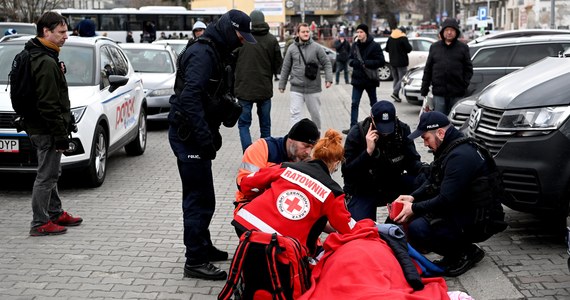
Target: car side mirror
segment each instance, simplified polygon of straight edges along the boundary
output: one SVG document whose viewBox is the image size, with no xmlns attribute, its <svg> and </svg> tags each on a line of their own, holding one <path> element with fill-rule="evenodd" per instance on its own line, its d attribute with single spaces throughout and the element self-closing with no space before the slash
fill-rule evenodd
<svg viewBox="0 0 570 300">
<path fill-rule="evenodd" d="M 109 78 L 110 87 L 109 88 L 109 92 L 113 92 L 119 87 L 124 85 L 128 82 L 129 78 L 124 76 L 116 75 L 110 75 Z"/>
</svg>

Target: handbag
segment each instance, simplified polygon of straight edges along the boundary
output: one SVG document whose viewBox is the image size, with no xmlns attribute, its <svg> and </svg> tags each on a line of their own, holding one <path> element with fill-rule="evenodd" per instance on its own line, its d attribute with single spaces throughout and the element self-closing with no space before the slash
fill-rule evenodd
<svg viewBox="0 0 570 300">
<path fill-rule="evenodd" d="M 313 62 L 307 63 L 301 50 L 299 45 L 297 44 L 300 54 L 304 64 L 305 64 L 305 69 L 304 76 L 311 80 L 315 80 L 317 77 L 319 70 L 319 65 Z"/>
<path fill-rule="evenodd" d="M 380 81 L 379 75 L 377 70 L 375 69 L 371 69 L 367 68 L 364 66 L 364 62 L 360 53 L 358 46 L 355 46 L 356 50 L 357 58 L 359 60 L 363 67 L 363 70 L 367 78 L 373 81 L 378 82 Z"/>
</svg>

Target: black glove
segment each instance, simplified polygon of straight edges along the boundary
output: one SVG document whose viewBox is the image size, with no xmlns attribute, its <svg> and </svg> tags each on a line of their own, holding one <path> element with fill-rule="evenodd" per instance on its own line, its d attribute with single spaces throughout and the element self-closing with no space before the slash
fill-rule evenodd
<svg viewBox="0 0 570 300">
<path fill-rule="evenodd" d="M 214 145 L 212 144 L 208 144 L 201 147 L 200 156 L 201 160 L 202 159 L 214 160 L 216 156 L 216 149 Z"/>
<path fill-rule="evenodd" d="M 65 151 L 69 149 L 69 145 L 70 141 L 67 137 L 56 137 L 55 140 L 55 149 L 61 151 Z"/>
</svg>

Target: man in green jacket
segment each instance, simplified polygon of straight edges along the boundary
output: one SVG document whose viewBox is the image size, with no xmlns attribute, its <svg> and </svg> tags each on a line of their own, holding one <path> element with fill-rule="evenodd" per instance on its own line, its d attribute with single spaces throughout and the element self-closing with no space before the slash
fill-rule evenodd
<svg viewBox="0 0 570 300">
<path fill-rule="evenodd" d="M 31 223 L 30 236 L 36 236 L 62 234 L 66 232 L 65 226 L 78 226 L 83 220 L 79 217 L 75 217 L 63 210 L 58 192 L 57 184 L 61 170 L 60 160 L 63 152 L 69 149 L 69 131 L 73 128 L 67 84 L 65 76 L 65 66 L 58 58 L 59 52 L 68 37 L 67 32 L 68 28 L 66 18 L 56 12 L 45 12 L 37 22 L 37 36 L 26 43 L 25 47 L 30 53 L 30 60 L 32 75 L 35 85 L 36 105 L 23 115 L 24 127 L 37 153 L 38 165 L 37 175 L 33 186 L 32 199 L 33 219 Z"/>
<path fill-rule="evenodd" d="M 270 117 L 271 105 L 271 99 L 273 95 L 273 84 L 272 79 L 274 74 L 278 74 L 280 71 L 282 60 L 279 44 L 275 36 L 269 33 L 269 25 L 265 22 L 263 13 L 257 10 L 253 10 L 250 15 L 252 22 L 252 32 L 257 42 L 256 44 L 245 44 L 236 50 L 238 56 L 236 65 L 234 93 L 239 100 L 242 110 L 238 123 L 241 145 L 244 152 L 252 142 L 250 131 L 252 119 L 252 109 L 254 104 L 257 104 L 257 113 L 259 118 L 260 134 L 260 138 L 271 137 L 271 121 Z"/>
</svg>

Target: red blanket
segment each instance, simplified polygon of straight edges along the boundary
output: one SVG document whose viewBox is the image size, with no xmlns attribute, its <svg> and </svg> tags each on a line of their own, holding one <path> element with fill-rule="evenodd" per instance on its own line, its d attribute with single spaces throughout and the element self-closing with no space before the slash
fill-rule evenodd
<svg viewBox="0 0 570 300">
<path fill-rule="evenodd" d="M 363 220 L 358 222 L 351 234 L 330 234 L 324 244 L 325 254 L 313 270 L 311 288 L 298 299 L 323 299 L 332 300 L 337 299 L 341 300 L 350 299 L 387 299 L 426 300 L 449 299 L 447 292 L 447 285 L 444 279 L 440 277 L 434 278 L 422 278 L 425 288 L 420 291 L 414 291 L 405 280 L 403 272 L 390 247 L 380 238 L 376 227 L 371 220 Z"/>
</svg>

